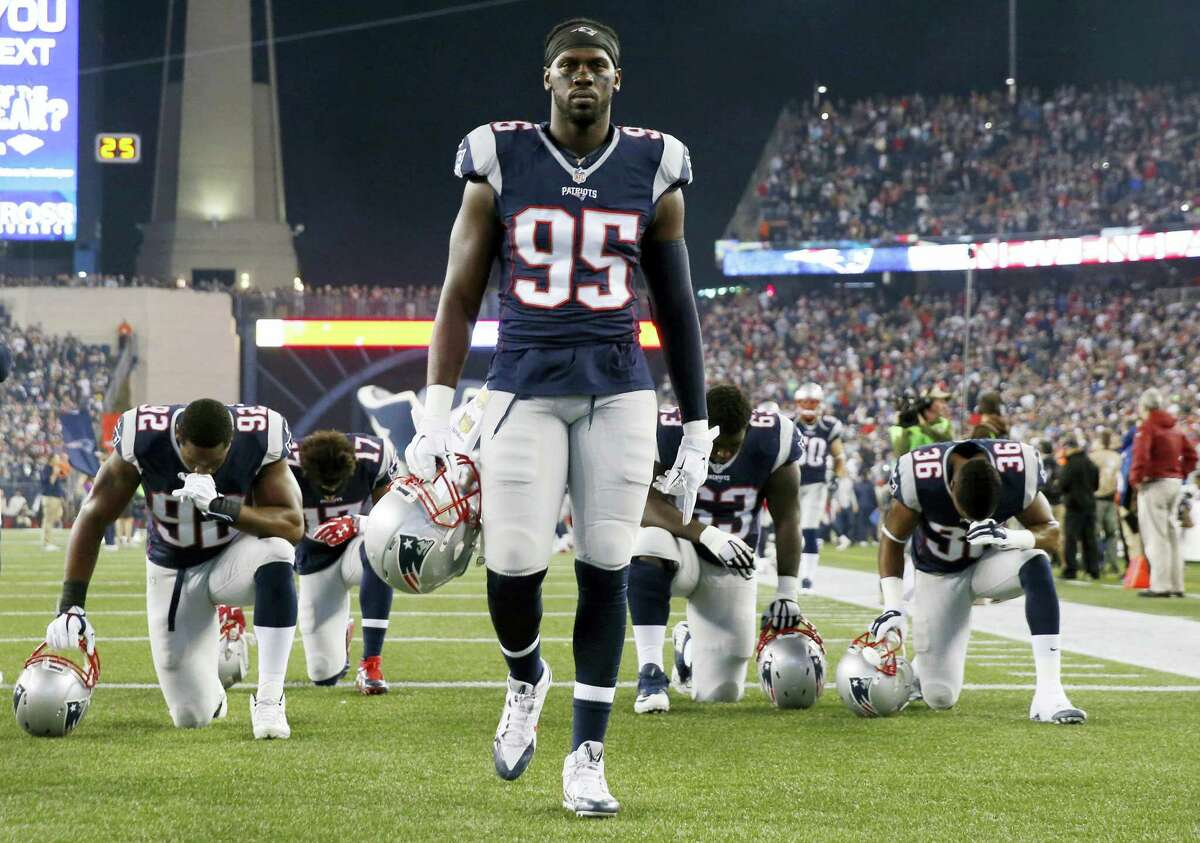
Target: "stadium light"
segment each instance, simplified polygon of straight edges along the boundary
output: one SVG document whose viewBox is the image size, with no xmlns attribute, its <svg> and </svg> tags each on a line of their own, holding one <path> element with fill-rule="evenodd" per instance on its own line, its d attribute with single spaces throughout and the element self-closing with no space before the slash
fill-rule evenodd
<svg viewBox="0 0 1200 843">
<path fill-rule="evenodd" d="M 823 94 L 827 93 L 827 86 L 823 85 L 818 85 L 817 90 L 818 94 Z"/>
<path fill-rule="evenodd" d="M 1008 77 L 1005 81 L 1005 85 L 1010 88 L 1016 85 L 1016 80 L 1012 77 Z"/>
<path fill-rule="evenodd" d="M 79 271 L 77 276 L 81 279 L 85 279 L 88 277 L 88 273 L 85 271 Z"/>
<path fill-rule="evenodd" d="M 250 278 L 249 273 L 244 272 L 240 274 L 240 289 L 248 289 L 250 286 Z"/>
<path fill-rule="evenodd" d="M 1190 203 L 1185 202 L 1180 205 L 1180 211 L 1185 213 L 1191 210 Z"/>
<path fill-rule="evenodd" d="M 991 130 L 994 124 L 990 121 L 986 121 L 983 127 L 987 130 Z"/>
<path fill-rule="evenodd" d="M 180 289 L 186 288 L 187 284 L 186 279 L 182 277 L 176 277 L 176 287 Z"/>
<path fill-rule="evenodd" d="M 256 321 L 255 344 L 258 348 L 326 348 L 349 347 L 372 348 L 425 348 L 429 346 L 434 324 L 433 320 L 345 319 L 260 319 Z M 478 349 L 494 348 L 498 339 L 498 322 L 494 320 L 481 320 L 474 326 L 470 347 Z M 639 323 L 640 343 L 643 348 L 652 349 L 662 348 L 656 327 L 649 320 Z"/>
<path fill-rule="evenodd" d="M 297 276 L 293 278 L 293 288 L 295 292 L 304 292 L 304 285 L 301 278 Z"/>
<path fill-rule="evenodd" d="M 821 115 L 821 119 L 826 122 L 829 118 L 829 112 L 822 112 Z"/>
</svg>

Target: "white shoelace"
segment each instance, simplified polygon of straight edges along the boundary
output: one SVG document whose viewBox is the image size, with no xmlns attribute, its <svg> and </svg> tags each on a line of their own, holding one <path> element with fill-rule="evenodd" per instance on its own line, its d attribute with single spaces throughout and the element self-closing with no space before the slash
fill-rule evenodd
<svg viewBox="0 0 1200 843">
<path fill-rule="evenodd" d="M 515 692 L 510 692 L 505 708 L 505 718 L 500 731 L 500 737 L 503 742 L 514 744 L 518 742 L 509 738 L 515 734 L 522 743 L 527 739 L 527 733 L 531 730 L 529 725 L 536 703 L 536 693 L 522 694 Z"/>
<path fill-rule="evenodd" d="M 603 770 L 602 762 L 586 760 L 581 762 L 577 762 L 575 769 L 576 793 L 590 798 L 609 797 L 608 789 Z"/>
</svg>

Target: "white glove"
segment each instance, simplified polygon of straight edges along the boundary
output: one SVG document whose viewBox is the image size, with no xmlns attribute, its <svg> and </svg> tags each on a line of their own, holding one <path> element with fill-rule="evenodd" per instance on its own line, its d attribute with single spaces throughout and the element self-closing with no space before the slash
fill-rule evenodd
<svg viewBox="0 0 1200 843">
<path fill-rule="evenodd" d="M 965 537 L 972 547 L 995 547 L 1001 549 L 1032 549 L 1036 543 L 1036 539 L 1031 531 L 1023 529 L 1009 529 L 996 523 L 995 519 L 985 519 L 970 524 Z"/>
<path fill-rule="evenodd" d="M 184 476 L 184 486 L 172 492 L 173 496 L 182 499 L 190 499 L 201 513 L 208 514 L 211 502 L 220 496 L 215 487 L 215 483 L 211 475 L 191 473 Z"/>
<path fill-rule="evenodd" d="M 707 481 L 709 460 L 713 441 L 720 433 L 719 427 L 709 428 L 705 420 L 684 423 L 684 435 L 677 452 L 673 467 L 657 478 L 654 483 L 655 488 L 666 495 L 682 495 L 682 514 L 684 525 L 691 521 L 698 490 Z"/>
<path fill-rule="evenodd" d="M 752 578 L 755 568 L 755 556 L 753 550 L 738 537 L 712 526 L 706 526 L 699 536 L 700 542 L 729 570 L 748 580 Z"/>
<path fill-rule="evenodd" d="M 890 632 L 895 632 L 902 642 L 904 638 L 906 615 L 903 609 L 887 609 L 874 619 L 870 627 L 870 632 L 873 639 L 881 642 Z"/>
<path fill-rule="evenodd" d="M 77 647 L 81 638 L 85 640 L 88 656 L 95 652 L 95 635 L 93 626 L 87 621 L 85 610 L 78 606 L 74 606 L 59 614 L 47 627 L 45 640 L 49 648 L 57 650 L 70 650 Z"/>
<path fill-rule="evenodd" d="M 454 438 L 450 423 L 450 412 L 455 390 L 445 385 L 432 384 L 427 387 L 424 406 L 414 405 L 413 416 L 416 423 L 416 433 L 405 450 L 405 461 L 410 473 L 427 480 L 436 476 L 438 472 L 437 460 L 441 460 L 446 468 L 452 468 L 456 463 L 454 456 Z"/>
<path fill-rule="evenodd" d="M 781 630 L 797 626 L 803 618 L 799 605 L 794 599 L 777 596 L 766 608 L 762 615 L 761 627 L 772 626 L 777 630 Z"/>
</svg>

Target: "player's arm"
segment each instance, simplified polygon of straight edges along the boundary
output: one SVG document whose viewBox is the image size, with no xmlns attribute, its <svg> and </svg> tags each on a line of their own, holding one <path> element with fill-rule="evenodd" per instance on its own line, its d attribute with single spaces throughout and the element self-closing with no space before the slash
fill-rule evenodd
<svg viewBox="0 0 1200 843">
<path fill-rule="evenodd" d="M 1061 550 L 1061 528 L 1053 516 L 1052 509 L 1044 494 L 1039 492 L 1029 506 L 1016 519 L 1032 534 L 1033 540 L 1032 547 L 1053 555 Z M 1009 530 L 1007 534 L 1011 537 L 1019 531 Z"/>
<path fill-rule="evenodd" d="M 881 532 L 877 561 L 884 610 L 871 624 L 870 631 L 876 640 L 883 639 L 889 632 L 896 631 L 903 639 L 904 633 L 903 585 L 904 557 L 904 548 L 909 538 L 918 525 L 918 514 L 898 499 L 894 499 L 887 513 Z"/>
<path fill-rule="evenodd" d="M 462 203 L 451 232 L 447 268 L 429 348 L 427 382 L 430 387 L 438 385 L 453 389 L 457 383 L 469 349 L 472 327 L 478 315 L 499 241 L 494 205 L 494 192 L 488 183 L 472 181 L 465 185 Z"/>
<path fill-rule="evenodd" d="M 763 624 L 771 623 L 778 630 L 798 625 L 802 618 L 799 605 L 796 601 L 798 594 L 798 577 L 801 548 L 800 507 L 799 502 L 800 474 L 797 462 L 789 462 L 772 473 L 763 489 L 769 511 L 775 526 L 778 579 L 776 595 L 763 613 Z"/>
<path fill-rule="evenodd" d="M 472 327 L 478 316 L 493 260 L 499 245 L 499 230 L 494 208 L 494 192 L 488 183 L 471 181 L 465 187 L 461 206 L 451 232 L 447 269 L 429 348 L 426 392 L 415 436 L 405 450 L 405 461 L 410 471 L 429 480 L 436 474 L 438 460 L 447 465 L 453 461 L 453 445 L 450 427 L 450 414 L 456 387 L 469 350 Z"/>
<path fill-rule="evenodd" d="M 269 464 L 259 472 L 252 490 L 252 504 L 244 504 L 237 508 L 232 525 L 239 530 L 261 538 L 274 537 L 282 538 L 296 545 L 304 537 L 304 523 L 302 509 L 302 495 L 296 479 L 284 460 L 278 460 Z"/>
<path fill-rule="evenodd" d="M 114 452 L 102 465 L 90 493 L 81 506 L 68 539 L 63 590 L 58 610 L 63 611 L 73 606 L 84 607 L 87 589 L 94 572 L 100 543 L 107 528 L 115 522 L 132 499 L 140 482 L 140 471 Z"/>
<path fill-rule="evenodd" d="M 673 499 L 652 486 L 649 491 L 641 522 L 643 527 L 659 527 L 679 538 L 698 543 L 705 525 L 693 518 L 684 524 L 681 513 Z M 657 477 L 663 469 L 662 465 L 656 462 L 654 468 Z"/>
<path fill-rule="evenodd" d="M 840 478 L 846 476 L 846 467 L 844 447 L 843 443 L 840 438 L 834 440 L 829 447 L 830 453 L 833 458 L 835 476 Z"/>
<path fill-rule="evenodd" d="M 770 476 L 763 490 L 775 529 L 778 573 L 780 577 L 790 577 L 794 580 L 798 574 L 802 543 L 801 537 L 799 496 L 800 474 L 797 462 L 791 462 L 775 470 Z"/>
</svg>

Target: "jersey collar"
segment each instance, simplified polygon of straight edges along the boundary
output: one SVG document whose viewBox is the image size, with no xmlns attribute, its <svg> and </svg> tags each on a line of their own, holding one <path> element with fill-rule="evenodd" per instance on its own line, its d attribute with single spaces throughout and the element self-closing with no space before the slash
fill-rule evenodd
<svg viewBox="0 0 1200 843">
<path fill-rule="evenodd" d="M 612 137 L 602 154 L 587 168 L 570 164 L 558 146 L 548 135 L 543 125 L 537 125 L 536 130 L 543 144 L 552 156 L 571 177 L 575 183 L 580 184 L 584 183 L 590 175 L 601 167 L 614 151 L 619 141 L 621 133 L 614 125 L 612 129 Z"/>
</svg>

